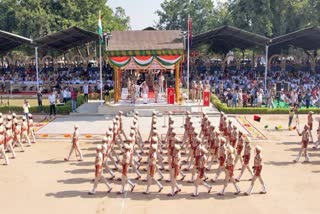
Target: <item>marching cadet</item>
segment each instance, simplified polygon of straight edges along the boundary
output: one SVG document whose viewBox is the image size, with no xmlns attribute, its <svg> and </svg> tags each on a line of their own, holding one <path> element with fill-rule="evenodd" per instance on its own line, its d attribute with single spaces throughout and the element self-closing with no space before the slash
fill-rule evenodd
<svg viewBox="0 0 320 214">
<path fill-rule="evenodd" d="M 195 140 L 199 133 L 192 124 L 190 127 L 189 143 L 189 147 L 188 147 L 189 149 L 187 158 L 184 162 L 188 163 L 188 167 L 185 169 L 186 171 L 190 170 L 192 163 L 193 163 L 194 155 Z"/>
<path fill-rule="evenodd" d="M 312 144 L 314 142 L 313 139 L 312 131 L 313 127 L 313 117 L 312 117 L 314 113 L 313 111 L 309 111 L 307 119 L 308 121 L 309 131 L 309 135 L 311 136 L 309 136 L 311 140 Z"/>
<path fill-rule="evenodd" d="M 224 116 L 224 112 L 220 112 L 219 128 L 219 131 L 222 132 L 223 132 L 224 128 L 223 127 Z"/>
<path fill-rule="evenodd" d="M 119 135 L 121 138 L 122 142 L 125 142 L 122 140 L 127 139 L 126 135 L 123 128 L 123 112 L 121 111 L 120 110 L 118 114 L 119 118 L 119 131 L 120 131 Z"/>
<path fill-rule="evenodd" d="M 130 165 L 133 169 L 133 170 L 137 175 L 138 176 L 134 179 L 137 180 L 141 178 L 141 174 L 138 169 L 139 164 L 138 162 L 134 160 L 134 142 L 133 138 L 129 137 L 127 140 L 127 142 L 130 148 L 130 152 L 129 167 Z"/>
<path fill-rule="evenodd" d="M 199 166 L 199 162 L 201 151 L 201 138 L 197 137 L 194 142 L 195 142 L 193 149 L 194 153 L 193 151 L 193 166 L 191 170 L 191 180 L 189 182 L 191 183 L 195 181 L 195 178 L 194 177 Z"/>
<path fill-rule="evenodd" d="M 206 153 L 207 155 L 208 151 L 202 146 L 201 145 L 199 161 L 198 173 L 197 177 L 195 181 L 195 192 L 191 195 L 197 198 L 199 194 L 198 187 L 199 189 L 199 185 L 204 185 L 207 189 L 209 194 L 211 192 L 212 188 L 212 186 L 211 186 L 202 180 L 205 178 L 205 173 L 207 161 Z"/>
<path fill-rule="evenodd" d="M 230 144 L 231 142 L 231 135 L 233 130 L 232 126 L 232 122 L 229 118 L 228 122 L 226 134 L 226 136 L 225 136 L 227 140 L 227 144 Z"/>
<path fill-rule="evenodd" d="M 116 124 L 116 141 L 119 146 L 119 148 L 121 147 L 124 142 L 125 139 L 126 141 L 126 138 L 123 138 L 121 135 L 121 128 L 120 121 L 119 117 L 120 119 L 119 115 L 116 115 L 114 121 L 115 119 L 114 124 L 115 126 Z"/>
<path fill-rule="evenodd" d="M 227 146 L 227 151 L 226 168 L 226 174 L 223 189 L 217 194 L 220 195 L 224 195 L 225 190 L 227 187 L 230 181 L 233 183 L 236 190 L 237 191 L 233 194 L 237 194 L 236 195 L 240 193 L 240 190 L 236 182 L 236 181 L 233 176 L 234 174 L 234 150 L 232 146 L 230 145 Z"/>
<path fill-rule="evenodd" d="M 34 125 L 33 118 L 32 114 L 29 114 L 28 127 L 28 133 L 31 134 L 33 140 L 32 143 L 36 143 L 34 128 Z"/>
<path fill-rule="evenodd" d="M 216 173 L 216 175 L 212 180 L 212 182 L 216 182 L 216 181 L 218 178 L 221 172 L 221 171 L 225 171 L 226 152 L 226 148 L 225 143 L 226 145 L 226 139 L 224 137 L 220 137 L 220 141 L 219 152 L 218 151 L 219 157 L 219 165 L 218 169 Z"/>
<path fill-rule="evenodd" d="M 223 134 L 226 139 L 226 143 L 228 143 L 228 130 L 227 117 L 228 116 L 224 115 L 223 120 Z"/>
<path fill-rule="evenodd" d="M 173 152 L 173 156 L 170 163 L 169 163 L 171 168 L 170 172 L 171 178 L 171 192 L 167 195 L 169 196 L 173 196 L 178 193 L 181 192 L 181 189 L 176 180 L 180 172 L 181 161 L 181 157 L 180 150 L 181 149 L 180 145 L 176 144 L 175 144 Z"/>
<path fill-rule="evenodd" d="M 123 158 L 121 163 L 122 167 L 122 178 L 121 176 L 122 185 L 121 189 L 119 193 L 119 194 L 123 194 L 125 190 L 125 187 L 127 183 L 131 186 L 131 193 L 134 190 L 135 186 L 135 185 L 130 179 L 129 180 L 127 175 L 128 173 L 128 169 L 130 165 L 131 154 L 130 149 L 130 145 L 126 143 L 124 145 L 124 149 Z"/>
<path fill-rule="evenodd" d="M 131 139 L 133 140 L 132 145 L 133 143 L 133 153 L 134 157 L 137 157 L 138 158 L 138 162 L 140 163 L 142 159 L 141 155 L 139 153 L 136 148 L 136 144 L 140 150 L 143 151 L 143 150 L 140 145 L 141 144 L 137 144 L 136 141 L 135 127 L 133 126 L 132 125 L 129 135 L 130 136 L 126 139 Z M 139 169 L 139 165 L 137 168 Z"/>
<path fill-rule="evenodd" d="M 214 138 L 211 140 L 213 141 L 210 147 L 211 149 L 212 147 L 211 152 L 211 161 L 209 167 L 208 165 L 208 170 L 210 170 L 213 164 L 214 163 L 218 161 L 218 156 L 220 141 L 220 132 L 219 130 L 215 130 L 214 133 Z"/>
<path fill-rule="evenodd" d="M 301 134 L 297 128 L 297 131 L 300 137 L 301 135 L 302 137 L 301 144 L 301 148 L 297 157 L 294 161 L 294 162 L 298 162 L 303 152 L 305 157 L 305 162 L 310 162 L 310 160 L 307 149 L 309 141 L 310 135 L 310 127 L 307 125 L 305 125 L 303 130 Z"/>
<path fill-rule="evenodd" d="M 19 125 L 17 120 L 15 120 L 14 124 L 13 128 L 14 126 L 13 133 L 14 136 L 13 141 L 13 147 L 14 147 L 18 145 L 20 146 L 21 150 L 21 152 L 24 152 L 24 148 L 22 143 L 21 142 L 21 126 Z"/>
<path fill-rule="evenodd" d="M 204 130 L 206 126 L 207 120 L 208 118 L 205 112 L 203 112 L 202 115 L 201 123 L 200 136 L 199 137 L 203 136 L 204 134 Z"/>
<path fill-rule="evenodd" d="M 97 145 L 96 149 L 97 155 L 96 153 L 95 164 L 95 175 L 94 186 L 92 190 L 87 194 L 93 195 L 96 193 L 96 189 L 98 185 L 99 182 L 101 181 L 107 185 L 108 189 L 107 193 L 110 193 L 112 189 L 110 185 L 103 175 L 103 160 L 102 147 L 101 145 Z"/>
<path fill-rule="evenodd" d="M 160 169 L 163 170 L 164 168 L 163 160 L 164 160 L 163 156 L 162 156 L 160 151 L 161 145 L 160 147 L 159 142 L 160 142 L 157 135 L 157 131 L 155 129 L 154 134 L 155 135 L 151 138 L 151 142 L 150 149 L 151 147 L 151 146 L 155 145 L 157 146 L 156 155 L 156 156 L 158 163 L 161 167 L 161 168 L 158 167 L 158 165 L 156 165 L 156 170 L 160 176 L 160 177 L 159 181 L 163 179 L 164 177 L 161 171 L 160 170 Z"/>
<path fill-rule="evenodd" d="M 139 127 L 139 119 L 138 121 L 139 117 L 139 112 L 136 111 L 134 115 L 134 120 L 135 118 L 137 126 L 136 129 L 137 127 L 136 133 L 139 138 L 139 142 L 143 145 L 143 141 L 141 133 Z"/>
<path fill-rule="evenodd" d="M 72 144 L 68 157 L 63 160 L 68 161 L 69 161 L 70 158 L 73 152 L 74 150 L 77 158 L 79 154 L 80 159 L 79 160 L 79 161 L 83 161 L 83 156 L 81 150 L 79 146 L 79 132 L 78 128 L 79 128 L 78 124 L 75 124 L 74 127 L 74 131 L 72 140 Z"/>
<path fill-rule="evenodd" d="M 30 140 L 28 134 L 28 124 L 26 120 L 26 118 L 24 115 L 22 118 L 21 133 L 21 141 L 25 140 L 26 141 L 28 145 L 26 146 L 31 146 Z"/>
<path fill-rule="evenodd" d="M 147 137 L 147 142 L 150 142 L 151 140 L 153 130 L 153 126 L 155 126 L 157 122 L 157 120 L 156 116 L 153 116 L 151 122 L 151 126 L 148 138 Z"/>
<path fill-rule="evenodd" d="M 251 184 L 247 192 L 245 192 L 245 195 L 250 195 L 252 191 L 254 184 L 257 178 L 259 178 L 259 180 L 262 186 L 262 192 L 261 190 L 260 194 L 265 194 L 267 193 L 265 184 L 263 180 L 261 175 L 262 167 L 262 159 L 261 150 L 262 150 L 260 146 L 256 146 L 256 150 L 255 148 L 256 154 L 254 160 L 254 168 L 253 166 L 254 172 L 254 176 L 253 176 Z"/>
<path fill-rule="evenodd" d="M 131 130 L 133 130 L 134 134 L 134 141 L 136 145 L 137 145 L 139 149 L 141 154 L 144 154 L 143 148 L 143 144 L 142 140 L 139 136 L 138 131 L 138 127 L 137 120 L 134 119 L 133 122 L 133 126 L 132 124 Z"/>
<path fill-rule="evenodd" d="M 237 182 L 239 182 L 245 170 L 247 169 L 251 175 L 252 177 L 253 175 L 251 168 L 249 167 L 249 163 L 251 156 L 251 140 L 247 135 L 245 139 L 244 153 L 243 158 L 243 162 L 240 174 L 239 175 L 236 179 Z"/>
<path fill-rule="evenodd" d="M 233 129 L 230 136 L 230 143 L 233 148 L 234 148 L 236 147 L 238 135 L 237 128 L 234 124 L 233 126 Z"/>
<path fill-rule="evenodd" d="M 241 165 L 243 165 L 242 153 L 244 145 L 244 139 L 242 131 L 239 130 L 238 140 L 236 148 L 236 156 L 234 166 L 236 166 L 237 162 L 240 160 Z"/>
<path fill-rule="evenodd" d="M 110 136 L 110 135 L 108 136 L 104 136 L 102 140 L 102 147 L 103 161 L 103 165 L 105 169 L 105 171 L 107 171 L 109 172 L 111 176 L 110 180 L 111 180 L 115 178 L 114 172 L 112 170 L 108 165 L 108 160 L 110 157 L 109 158 L 110 152 L 110 146 L 112 146 L 108 143 L 112 142 L 109 140 Z M 114 165 L 117 167 L 117 166 L 114 161 L 112 158 L 112 160 Z"/>
<path fill-rule="evenodd" d="M 14 113 L 12 113 L 12 130 L 15 130 L 15 124 L 19 122 L 18 121 L 16 117 L 16 114 Z"/>
<path fill-rule="evenodd" d="M 148 157 L 148 161 L 147 178 L 147 188 L 144 194 L 149 194 L 150 192 L 149 190 L 153 180 L 157 185 L 159 188 L 158 192 L 160 193 L 162 191 L 163 187 L 159 181 L 154 178 L 155 173 L 157 166 L 156 167 L 157 155 L 157 145 L 156 143 L 151 145 Z M 158 139 L 153 138 L 153 141 L 155 141 Z"/>
<path fill-rule="evenodd" d="M 320 124 L 317 130 L 317 141 L 314 147 L 313 148 L 313 149 L 317 149 L 320 143 Z M 320 123 L 320 120 L 319 121 Z"/>
<path fill-rule="evenodd" d="M 173 129 L 174 120 L 173 119 L 171 115 L 172 115 L 172 112 L 169 112 L 169 117 L 168 126 L 168 130 L 164 140 L 165 143 L 168 144 L 168 139 L 171 135 L 170 131 Z"/>
<path fill-rule="evenodd" d="M 4 157 L 5 160 L 5 164 L 3 165 L 9 165 L 9 160 L 6 154 L 5 149 L 5 131 L 6 131 L 3 125 L 3 118 L 0 118 L 0 155 Z M 2 117 L 2 112 L 1 115 Z"/>
<path fill-rule="evenodd" d="M 187 146 L 189 142 L 188 139 L 189 141 L 189 132 L 191 131 L 189 131 L 191 123 L 189 122 L 191 122 L 191 118 L 189 114 L 187 113 L 186 119 L 184 125 L 184 132 L 182 140 L 183 144 L 182 147 L 184 150 Z"/>
<path fill-rule="evenodd" d="M 13 137 L 12 128 L 12 124 L 8 124 L 6 125 L 5 138 L 5 149 L 10 151 L 12 154 L 12 159 L 15 159 L 16 155 L 15 156 L 15 152 L 13 148 Z"/>
<path fill-rule="evenodd" d="M 109 141 L 111 142 L 109 143 L 111 152 L 110 158 L 114 163 L 114 158 L 116 159 L 115 162 L 117 163 L 121 162 L 120 161 L 119 157 L 115 150 L 115 144 L 114 137 L 113 126 L 109 126 L 108 129 L 107 133 L 105 134 L 108 136 L 110 136 Z M 117 170 L 117 167 L 114 168 Z"/>
</svg>

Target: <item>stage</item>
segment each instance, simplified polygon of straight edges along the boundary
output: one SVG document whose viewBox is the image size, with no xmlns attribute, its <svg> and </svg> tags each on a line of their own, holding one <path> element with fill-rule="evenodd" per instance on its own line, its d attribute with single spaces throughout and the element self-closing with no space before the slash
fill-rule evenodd
<svg viewBox="0 0 320 214">
<path fill-rule="evenodd" d="M 198 113 L 205 112 L 208 114 L 218 114 L 218 111 L 210 102 L 210 106 L 204 107 L 201 102 L 196 102 L 188 101 L 182 104 L 168 104 L 163 100 L 161 100 L 157 103 L 154 102 L 154 99 L 148 99 L 148 103 L 144 103 L 142 98 L 137 99 L 135 104 L 133 104 L 128 100 L 121 100 L 117 103 L 112 102 L 107 104 L 98 106 L 98 114 L 111 115 L 116 115 L 120 110 L 124 112 L 124 114 L 130 116 L 134 111 L 138 111 L 142 116 L 151 116 L 153 111 L 157 111 L 159 116 L 166 114 L 170 111 L 176 115 L 181 115 L 186 113 L 187 110 L 193 113 Z"/>
</svg>

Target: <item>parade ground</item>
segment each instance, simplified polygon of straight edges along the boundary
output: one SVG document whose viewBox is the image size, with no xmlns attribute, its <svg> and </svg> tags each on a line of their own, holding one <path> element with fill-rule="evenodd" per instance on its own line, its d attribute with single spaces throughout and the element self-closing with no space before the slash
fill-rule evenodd
<svg viewBox="0 0 320 214">
<path fill-rule="evenodd" d="M 87 195 L 93 186 L 95 149 L 96 145 L 105 133 L 106 129 L 112 122 L 113 117 L 99 116 L 58 116 L 55 120 L 49 121 L 44 120 L 43 116 L 34 116 L 39 123 L 37 133 L 37 143 L 27 148 L 25 152 L 21 153 L 16 149 L 17 159 L 10 159 L 10 166 L 0 166 L 0 198 L 1 204 L 0 213 L 8 214 L 30 213 L 34 214 L 73 213 L 81 214 L 100 213 L 211 213 L 243 213 L 247 214 L 254 213 L 291 213 L 318 213 L 319 209 L 318 203 L 320 192 L 319 184 L 320 176 L 320 151 L 312 149 L 313 144 L 309 145 L 311 163 L 303 163 L 303 156 L 298 163 L 292 163 L 298 153 L 301 139 L 295 130 L 290 132 L 287 128 L 288 115 L 261 115 L 261 122 L 253 121 L 253 115 L 231 115 L 230 117 L 234 124 L 246 134 L 250 135 L 253 141 L 253 146 L 258 144 L 262 146 L 263 163 L 264 163 L 262 174 L 267 188 L 267 194 L 260 195 L 261 186 L 257 179 L 252 196 L 247 196 L 243 194 L 249 187 L 249 173 L 245 172 L 239 184 L 241 195 L 234 195 L 234 188 L 230 183 L 223 197 L 216 194 L 222 189 L 224 174 L 221 174 L 216 183 L 208 182 L 214 187 L 209 195 L 201 185 L 199 198 L 190 196 L 194 190 L 194 184 L 186 182 L 192 177 L 189 171 L 184 181 L 178 181 L 182 186 L 182 192 L 172 197 L 166 196 L 170 191 L 170 184 L 165 182 L 168 177 L 168 172 L 165 172 L 165 178 L 162 182 L 164 189 L 159 194 L 155 185 L 151 187 L 151 195 L 142 194 L 146 188 L 146 182 L 133 180 L 137 185 L 133 192 L 128 192 L 122 195 L 116 194 L 120 189 L 121 182 L 116 179 L 110 181 L 112 188 L 111 193 L 106 193 L 107 189 L 104 184 L 100 184 L 95 195 Z M 74 123 L 80 124 L 80 143 L 84 156 L 84 162 L 78 162 L 74 154 L 68 163 L 63 160 L 69 152 L 71 144 L 70 134 L 72 133 Z M 140 130 L 145 141 L 149 132 L 151 117 L 139 117 Z M 157 126 L 161 134 L 166 134 L 168 119 L 162 116 L 158 118 Z M 179 137 L 183 134 L 182 121 L 186 118 L 178 115 L 174 116 L 175 126 Z M 124 117 L 124 130 L 128 133 L 133 117 Z M 218 126 L 219 114 L 211 114 L 208 119 Z M 306 123 L 307 115 L 300 115 L 300 129 Z M 192 115 L 192 119 L 200 127 L 200 114 Z M 218 165 L 215 164 L 210 172 L 206 172 L 211 180 Z M 146 175 L 145 166 L 144 162 L 140 168 L 143 180 Z M 316 129 L 318 124 L 318 115 L 314 115 Z M 120 169 L 116 174 L 116 178 L 120 178 Z M 130 176 L 132 180 L 136 176 L 131 172 Z M 313 131 L 314 140 L 316 138 L 315 129 Z M 142 162 L 147 159 L 144 154 Z M 240 163 L 237 164 L 236 169 L 240 168 Z M 279 126 L 279 130 L 275 130 L 275 126 Z M 235 170 L 237 176 L 240 170 Z M 111 175 L 105 173 L 106 178 Z M 4 160 L 0 159 L 2 165 Z M 183 155 L 183 160 L 187 157 Z"/>
</svg>

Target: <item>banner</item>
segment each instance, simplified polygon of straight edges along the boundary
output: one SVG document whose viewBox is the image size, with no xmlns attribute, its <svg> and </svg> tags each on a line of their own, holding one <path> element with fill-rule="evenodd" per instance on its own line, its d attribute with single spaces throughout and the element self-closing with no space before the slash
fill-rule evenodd
<svg viewBox="0 0 320 214">
<path fill-rule="evenodd" d="M 209 106 L 210 104 L 210 92 L 203 92 L 203 106 Z"/>
<path fill-rule="evenodd" d="M 174 88 L 167 88 L 167 104 L 174 104 L 175 99 L 175 95 Z"/>
</svg>

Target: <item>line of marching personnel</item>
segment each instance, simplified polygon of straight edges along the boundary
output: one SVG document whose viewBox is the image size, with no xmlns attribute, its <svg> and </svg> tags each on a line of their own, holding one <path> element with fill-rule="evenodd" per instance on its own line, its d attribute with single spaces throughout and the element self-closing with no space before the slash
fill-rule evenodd
<svg viewBox="0 0 320 214">
<path fill-rule="evenodd" d="M 16 156 L 14 148 L 16 147 L 20 147 L 21 152 L 25 152 L 24 148 L 23 143 L 27 143 L 27 146 L 31 146 L 31 143 L 36 143 L 34 128 L 34 124 L 31 113 L 28 115 L 28 119 L 24 116 L 22 116 L 22 120 L 19 122 L 15 113 L 9 114 L 5 119 L 0 112 L 0 158 L 4 158 L 5 162 L 4 166 L 5 165 L 9 165 L 9 159 L 7 155 L 10 151 L 13 160 Z M 29 134 L 32 138 L 32 141 L 30 141 Z"/>
<path fill-rule="evenodd" d="M 235 186 L 235 194 L 239 194 L 240 190 L 237 184 L 240 180 L 244 172 L 247 171 L 252 175 L 251 183 L 245 194 L 250 195 L 256 180 L 258 179 L 262 185 L 261 195 L 267 192 L 262 176 L 262 158 L 260 145 L 255 147 L 253 170 L 249 167 L 249 162 L 253 155 L 250 138 L 246 136 L 232 124 L 225 114 L 221 112 L 219 127 L 217 128 L 210 123 L 208 117 L 204 112 L 201 121 L 201 129 L 197 130 L 194 123 L 192 122 L 190 112 L 187 112 L 184 128 L 183 139 L 178 138 L 175 130 L 173 117 L 170 112 L 168 130 L 164 139 L 161 139 L 157 128 L 157 119 L 156 112 L 153 112 L 150 131 L 147 141 L 143 141 L 139 128 L 139 113 L 136 111 L 130 130 L 128 137 L 123 130 L 123 124 L 122 111 L 113 119 L 113 125 L 108 128 L 101 144 L 96 147 L 95 170 L 95 176 L 93 189 L 88 194 L 95 194 L 98 183 L 102 181 L 107 187 L 109 193 L 112 189 L 110 184 L 104 176 L 104 172 L 109 172 L 111 180 L 115 178 L 115 174 L 108 164 L 114 165 L 114 169 L 118 170 L 121 165 L 121 187 L 120 194 L 124 194 L 126 185 L 130 186 L 131 193 L 136 185 L 128 176 L 128 171 L 130 167 L 137 176 L 136 180 L 142 178 L 139 169 L 142 164 L 142 155 L 147 154 L 146 168 L 147 174 L 146 180 L 147 184 L 145 194 L 149 194 L 152 183 L 155 182 L 158 187 L 158 192 L 162 191 L 163 187 L 160 181 L 164 178 L 163 171 L 169 171 L 169 177 L 167 181 L 171 183 L 171 190 L 168 196 L 173 196 L 181 192 L 181 186 L 177 180 L 183 180 L 186 176 L 185 171 L 191 171 L 191 177 L 188 182 L 194 183 L 194 191 L 192 196 L 198 197 L 200 184 L 204 186 L 209 194 L 213 187 L 206 182 L 209 179 L 208 174 L 214 162 L 218 164 L 217 172 L 211 180 L 215 183 L 222 171 L 225 173 L 224 185 L 222 189 L 218 194 L 223 196 L 230 181 Z M 240 173 L 236 178 L 234 172 L 235 166 L 239 161 L 242 165 Z M 182 160 L 182 153 L 187 154 L 187 160 Z M 184 161 L 188 166 L 183 170 L 181 168 Z M 120 153 L 115 152 L 117 147 L 120 151 Z M 118 156 L 122 153 L 122 159 Z M 156 180 L 156 174 L 160 177 Z"/>
</svg>

